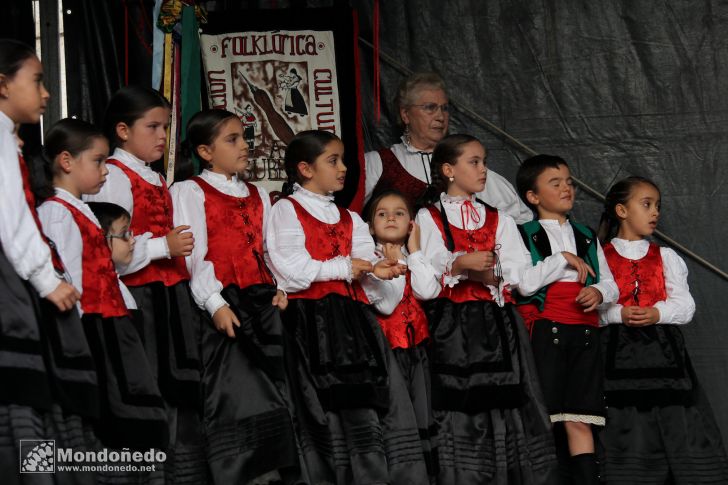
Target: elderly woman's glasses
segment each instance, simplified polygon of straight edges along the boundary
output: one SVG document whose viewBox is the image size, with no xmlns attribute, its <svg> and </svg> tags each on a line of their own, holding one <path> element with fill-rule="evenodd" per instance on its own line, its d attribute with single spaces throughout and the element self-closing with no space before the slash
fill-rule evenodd
<svg viewBox="0 0 728 485">
<path fill-rule="evenodd" d="M 450 108 L 448 103 L 440 105 L 436 103 L 427 103 L 423 104 L 410 105 L 419 108 L 429 115 L 434 115 L 438 110 L 441 110 L 443 114 L 449 113 Z"/>
</svg>

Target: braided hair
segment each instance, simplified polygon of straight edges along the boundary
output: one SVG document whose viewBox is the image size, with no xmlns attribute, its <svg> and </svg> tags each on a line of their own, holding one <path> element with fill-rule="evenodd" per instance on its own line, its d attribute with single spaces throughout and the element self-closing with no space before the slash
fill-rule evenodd
<svg viewBox="0 0 728 485">
<path fill-rule="evenodd" d="M 616 236 L 620 224 L 620 220 L 616 213 L 616 206 L 622 204 L 626 204 L 632 196 L 634 189 L 640 185 L 645 184 L 653 186 L 659 194 L 661 189 L 652 181 L 644 177 L 638 176 L 630 176 L 615 183 L 610 189 L 606 195 L 604 205 L 604 211 L 601 217 L 598 232 L 598 237 L 601 243 L 604 244 Z"/>
<path fill-rule="evenodd" d="M 318 130 L 307 130 L 296 134 L 286 148 L 284 164 L 287 180 L 283 185 L 282 192 L 284 196 L 293 194 L 293 187 L 295 183 L 302 184 L 303 180 L 301 179 L 298 168 L 298 163 L 305 162 L 312 164 L 325 150 L 327 145 L 334 141 L 342 142 L 338 136 L 328 131 Z"/>
</svg>

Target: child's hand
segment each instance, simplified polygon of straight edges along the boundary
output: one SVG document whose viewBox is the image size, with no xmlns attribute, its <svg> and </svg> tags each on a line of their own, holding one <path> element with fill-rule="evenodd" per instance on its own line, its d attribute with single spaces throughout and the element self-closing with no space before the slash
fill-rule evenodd
<svg viewBox="0 0 728 485">
<path fill-rule="evenodd" d="M 420 230 L 419 225 L 412 221 L 411 224 L 411 230 L 407 242 L 407 247 L 410 254 L 412 254 L 420 250 Z"/>
<path fill-rule="evenodd" d="M 586 282 L 587 276 L 590 273 L 592 277 L 596 277 L 594 270 L 581 258 L 571 253 L 562 250 L 562 254 L 566 260 L 569 266 L 570 266 L 576 270 L 578 274 L 579 282 L 583 284 Z"/>
<path fill-rule="evenodd" d="M 272 300 L 272 305 L 278 307 L 282 311 L 286 309 L 288 304 L 288 300 L 286 294 L 281 290 L 277 290 L 276 294 Z"/>
<path fill-rule="evenodd" d="M 382 254 L 385 258 L 397 261 L 405 258 L 402 252 L 402 246 L 397 244 L 389 243 L 385 243 L 382 247 Z"/>
<path fill-rule="evenodd" d="M 621 311 L 622 321 L 625 325 L 637 327 L 655 324 L 659 321 L 659 312 L 656 308 L 652 307 L 624 306 Z"/>
<path fill-rule="evenodd" d="M 576 302 L 580 304 L 584 309 L 585 313 L 595 310 L 599 304 L 603 301 L 603 297 L 600 291 L 593 287 L 589 286 L 582 289 L 579 293 L 576 298 Z"/>
<path fill-rule="evenodd" d="M 495 276 L 492 267 L 491 269 L 482 271 L 474 271 L 472 270 L 468 272 L 468 279 L 471 280 L 480 282 L 484 284 L 494 286 L 498 286 L 498 281 Z"/>
<path fill-rule="evenodd" d="M 365 274 L 372 272 L 373 268 L 372 264 L 369 261 L 357 258 L 351 258 L 352 266 L 352 275 L 353 279 L 359 279 Z"/>
<path fill-rule="evenodd" d="M 64 312 L 70 310 L 73 306 L 80 298 L 80 294 L 74 286 L 62 280 L 57 287 L 49 294 L 45 298 L 47 299 L 57 307 L 59 311 Z"/>
<path fill-rule="evenodd" d="M 229 338 L 235 338 L 235 335 L 233 325 L 240 327 L 240 323 L 237 317 L 231 309 L 227 306 L 223 306 L 215 312 L 212 318 L 215 328 L 222 333 L 226 333 Z"/>
<path fill-rule="evenodd" d="M 170 257 L 186 256 L 190 255 L 194 246 L 194 238 L 192 232 L 183 232 L 191 228 L 187 225 L 182 225 L 174 228 L 167 234 L 166 238 L 169 249 Z"/>
<path fill-rule="evenodd" d="M 494 267 L 494 253 L 491 251 L 477 251 L 465 254 L 458 257 L 453 264 L 453 274 L 461 274 L 466 270 L 477 271 L 475 272 L 490 270 Z"/>
<path fill-rule="evenodd" d="M 383 280 L 390 280 L 406 273 L 407 269 L 407 266 L 397 262 L 396 260 L 385 259 L 378 262 L 373 268 L 373 274 Z"/>
</svg>

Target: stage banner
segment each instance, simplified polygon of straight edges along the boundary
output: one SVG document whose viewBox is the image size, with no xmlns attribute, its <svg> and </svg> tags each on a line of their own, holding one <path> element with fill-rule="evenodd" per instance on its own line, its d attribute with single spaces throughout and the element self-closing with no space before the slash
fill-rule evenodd
<svg viewBox="0 0 728 485">
<path fill-rule="evenodd" d="M 286 146 L 297 132 L 313 129 L 325 130 L 337 134 L 345 144 L 345 162 L 348 168 L 345 189 L 336 196 L 338 204 L 360 210 L 359 201 L 351 203 L 363 180 L 363 141 L 361 127 L 357 38 L 357 21 L 355 12 L 347 8 L 328 8 L 324 9 L 304 9 L 250 10 L 211 14 L 202 29 L 200 41 L 209 106 L 228 110 L 238 115 L 244 125 L 244 136 L 249 146 L 249 181 L 262 186 L 276 196 L 285 180 L 284 157 Z"/>
</svg>

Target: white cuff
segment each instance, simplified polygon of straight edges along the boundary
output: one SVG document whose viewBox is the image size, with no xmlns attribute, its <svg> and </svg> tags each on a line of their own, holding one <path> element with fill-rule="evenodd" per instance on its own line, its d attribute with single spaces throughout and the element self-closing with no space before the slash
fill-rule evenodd
<svg viewBox="0 0 728 485">
<path fill-rule="evenodd" d="M 151 261 L 152 260 L 156 260 L 164 258 L 170 258 L 169 248 L 167 243 L 166 236 L 160 236 L 162 237 L 153 238 L 149 239 L 147 243 L 147 253 Z"/>
<path fill-rule="evenodd" d="M 44 298 L 54 291 L 62 281 L 58 276 L 51 264 L 46 264 L 38 271 L 30 276 L 29 281 L 43 299 Z"/>
<path fill-rule="evenodd" d="M 453 265 L 455 261 L 459 256 L 467 254 L 465 251 L 460 251 L 452 253 L 446 264 L 446 271 L 442 277 L 442 284 L 444 288 L 446 286 L 451 288 L 455 286 L 459 281 L 467 279 L 466 273 L 462 273 L 459 275 L 452 275 L 451 273 Z"/>
<path fill-rule="evenodd" d="M 208 315 L 213 316 L 217 310 L 228 304 L 221 295 L 220 293 L 213 293 L 207 300 L 204 304 L 205 310 L 210 314 Z"/>
</svg>

